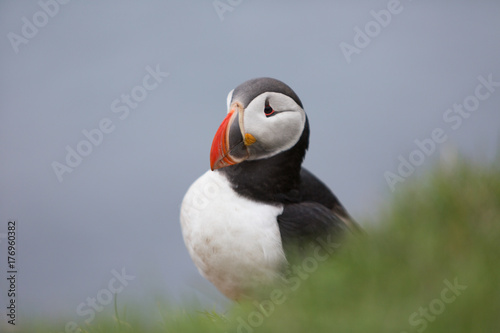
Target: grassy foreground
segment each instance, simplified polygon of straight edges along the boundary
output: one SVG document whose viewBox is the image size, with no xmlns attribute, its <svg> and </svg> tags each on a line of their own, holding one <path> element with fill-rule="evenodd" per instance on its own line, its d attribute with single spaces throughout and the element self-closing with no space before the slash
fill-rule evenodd
<svg viewBox="0 0 500 333">
<path fill-rule="evenodd" d="M 330 256 L 325 249 L 304 260 L 294 275 L 293 283 L 286 287 L 277 287 L 264 302 L 236 305 L 225 314 L 170 311 L 166 309 L 150 309 L 165 315 L 163 321 L 145 323 L 139 314 L 128 313 L 120 324 L 113 318 L 96 319 L 85 332 L 334 332 L 500 332 L 500 169 L 496 167 L 482 167 L 462 163 L 453 169 L 436 169 L 425 177 L 401 186 L 385 213 L 378 217 L 364 237 L 347 240 L 340 251 Z M 47 331 L 34 324 L 32 332 Z"/>
</svg>

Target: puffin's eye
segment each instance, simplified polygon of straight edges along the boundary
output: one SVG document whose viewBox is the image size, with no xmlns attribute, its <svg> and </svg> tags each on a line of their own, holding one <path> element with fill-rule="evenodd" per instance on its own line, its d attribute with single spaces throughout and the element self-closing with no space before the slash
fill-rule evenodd
<svg viewBox="0 0 500 333">
<path fill-rule="evenodd" d="M 266 117 L 268 117 L 272 116 L 275 112 L 275 111 L 271 106 L 267 105 L 266 105 L 264 109 L 264 114 L 265 112 Z"/>
</svg>

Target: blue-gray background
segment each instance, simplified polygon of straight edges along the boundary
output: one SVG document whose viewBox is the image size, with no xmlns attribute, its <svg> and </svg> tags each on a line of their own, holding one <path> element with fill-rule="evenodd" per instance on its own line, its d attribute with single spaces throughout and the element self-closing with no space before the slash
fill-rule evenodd
<svg viewBox="0 0 500 333">
<path fill-rule="evenodd" d="M 77 314 L 75 308 L 107 286 L 113 268 L 136 277 L 119 296 L 120 304 L 139 303 L 154 309 L 156 296 L 163 296 L 175 304 L 200 300 L 200 307 L 225 306 L 225 299 L 197 273 L 184 247 L 178 218 L 181 201 L 189 185 L 209 167 L 210 142 L 226 111 L 226 94 L 238 84 L 252 77 L 271 76 L 287 82 L 301 98 L 310 119 L 311 142 L 305 165 L 329 185 L 356 219 L 366 224 L 385 204 L 391 192 L 383 173 L 397 171 L 399 154 L 406 158 L 416 148 L 414 140 L 428 138 L 434 128 L 443 128 L 448 138 L 409 178 L 414 178 L 442 159 L 448 160 L 456 151 L 484 164 L 494 160 L 498 151 L 500 120 L 500 88 L 454 131 L 442 118 L 446 110 L 475 92 L 479 75 L 500 81 L 500 3 L 496 1 L 401 1 L 402 11 L 348 63 L 339 46 L 342 42 L 353 44 L 354 28 L 374 20 L 369 11 L 385 9 L 389 1 L 302 1 L 233 1 L 234 6 L 220 18 L 211 1 L 113 1 L 105 2 L 69 1 L 16 53 L 7 36 L 12 32 L 22 36 L 23 16 L 33 23 L 33 16 L 42 9 L 36 1 L 2 1 L 0 8 L 0 233 L 5 233 L 8 219 L 18 220 L 18 317 L 64 315 L 82 325 L 84 318 Z M 111 118 L 115 127 L 81 164 L 59 182 L 51 166 L 53 161 L 64 163 L 67 144 L 74 149 L 83 138 L 82 130 L 95 129 L 102 118 Z M 142 83 L 147 67 L 157 67 L 170 74 L 122 121 L 111 109 L 111 103 Z M 0 238 L 0 276 L 6 276 L 6 238 Z M 6 298 L 6 279 L 0 279 L 0 306 L 4 309 Z"/>
</svg>

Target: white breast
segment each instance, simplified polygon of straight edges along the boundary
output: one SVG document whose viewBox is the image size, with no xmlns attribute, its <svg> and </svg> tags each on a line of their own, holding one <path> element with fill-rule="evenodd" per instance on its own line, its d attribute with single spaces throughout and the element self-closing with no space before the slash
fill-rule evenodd
<svg viewBox="0 0 500 333">
<path fill-rule="evenodd" d="M 259 203 L 238 195 L 231 187 L 229 182 L 224 175 L 219 172 L 208 171 L 192 184 L 184 198 L 181 210 L 181 225 L 185 243 L 192 259 L 202 275 L 215 285 L 221 292 L 231 299 L 237 299 L 248 290 L 262 284 L 269 284 L 279 276 L 281 267 L 286 261 L 282 246 L 281 239 L 276 217 L 282 213 L 284 207 Z"/>
</svg>

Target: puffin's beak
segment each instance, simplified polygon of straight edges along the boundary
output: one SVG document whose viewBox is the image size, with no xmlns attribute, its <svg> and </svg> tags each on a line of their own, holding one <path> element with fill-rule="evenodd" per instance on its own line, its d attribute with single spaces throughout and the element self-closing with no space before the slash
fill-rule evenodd
<svg viewBox="0 0 500 333">
<path fill-rule="evenodd" d="M 231 110 L 227 115 L 218 129 L 212 143 L 210 155 L 210 160 L 211 170 L 213 170 L 240 163 L 249 158 L 250 154 L 248 147 L 257 141 L 250 133 L 244 133 L 243 118 L 244 108 L 237 102 L 232 104 Z"/>
</svg>

